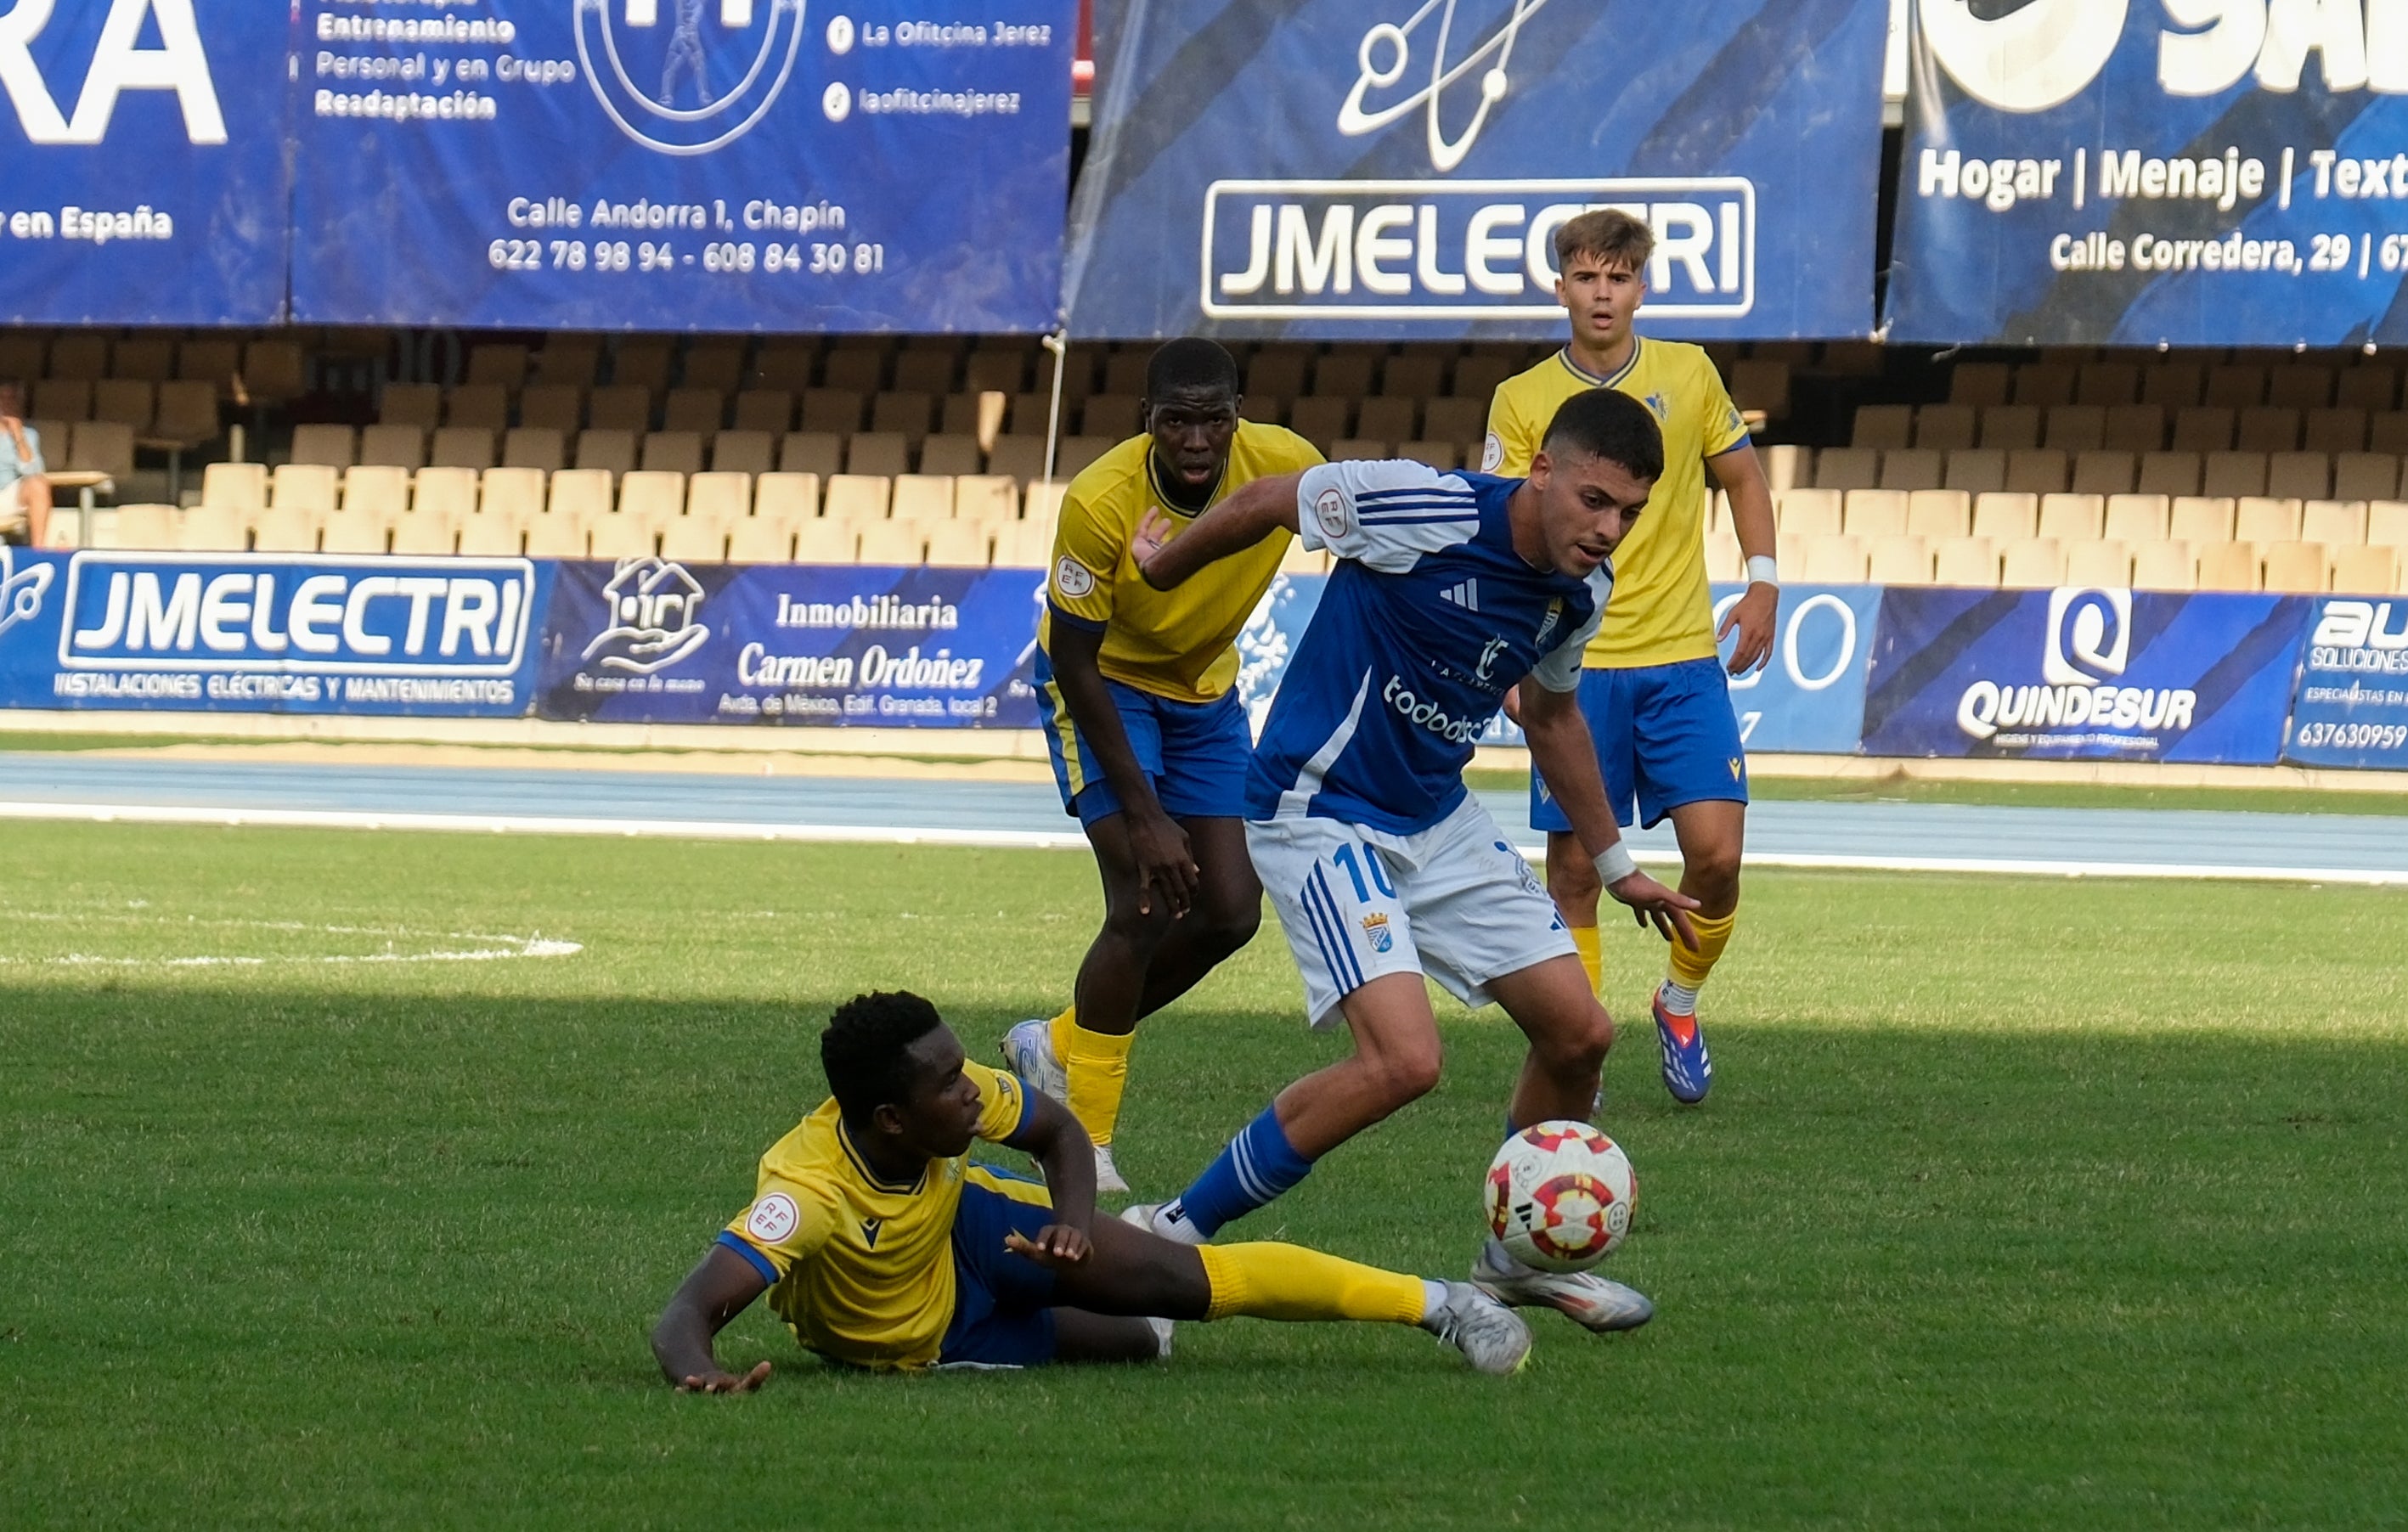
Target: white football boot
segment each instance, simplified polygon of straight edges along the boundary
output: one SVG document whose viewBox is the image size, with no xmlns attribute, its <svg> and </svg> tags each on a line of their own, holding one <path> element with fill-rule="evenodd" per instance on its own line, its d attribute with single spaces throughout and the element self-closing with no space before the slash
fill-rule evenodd
<svg viewBox="0 0 2408 1532">
<path fill-rule="evenodd" d="M 1119 1216 L 1124 1221 L 1170 1241 L 1197 1248 L 1210 1242 L 1182 1215 L 1175 1200 L 1169 1204 L 1136 1204 L 1123 1210 Z"/>
<path fill-rule="evenodd" d="M 1010 1070 L 1027 1085 L 1067 1106 L 1068 1094 L 1067 1070 L 1053 1050 L 1050 1020 L 1031 1018 L 1010 1027 L 1001 1044 L 1001 1053 Z"/>
<path fill-rule="evenodd" d="M 1110 1145 L 1097 1145 L 1095 1149 L 1096 1191 L 1100 1194 L 1127 1195 L 1132 1189 L 1117 1170 Z"/>
<path fill-rule="evenodd" d="M 1528 1326 L 1507 1308 L 1470 1282 L 1447 1282 L 1447 1302 L 1425 1316 L 1419 1325 L 1457 1349 L 1475 1370 L 1490 1375 L 1507 1375 L 1518 1371 L 1526 1361 L 1532 1342 Z"/>
<path fill-rule="evenodd" d="M 1558 1310 L 1593 1332 L 1607 1333 L 1634 1329 L 1647 1324 L 1655 1314 L 1651 1300 L 1631 1287 L 1587 1272 L 1557 1273 L 1540 1270 L 1515 1258 L 1494 1238 L 1487 1240 L 1471 1272 L 1471 1283 L 1500 1303 L 1514 1307 L 1546 1307 Z"/>
</svg>

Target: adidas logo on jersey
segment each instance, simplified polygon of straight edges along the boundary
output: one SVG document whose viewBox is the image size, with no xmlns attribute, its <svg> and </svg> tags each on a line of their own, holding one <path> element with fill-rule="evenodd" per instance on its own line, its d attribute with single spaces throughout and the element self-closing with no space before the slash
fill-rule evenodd
<svg viewBox="0 0 2408 1532">
<path fill-rule="evenodd" d="M 1480 611 L 1476 579 L 1469 579 L 1454 586 L 1444 589 L 1440 594 L 1441 599 L 1473 612 Z"/>
</svg>

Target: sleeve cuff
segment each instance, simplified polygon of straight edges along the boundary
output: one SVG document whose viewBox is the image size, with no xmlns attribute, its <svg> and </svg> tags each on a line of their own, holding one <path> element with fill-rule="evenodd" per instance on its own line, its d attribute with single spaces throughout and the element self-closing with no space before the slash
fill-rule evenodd
<svg viewBox="0 0 2408 1532">
<path fill-rule="evenodd" d="M 1096 634 L 1107 632 L 1108 623 L 1068 611 L 1049 597 L 1048 609 L 1054 620 L 1082 631 Z"/>
<path fill-rule="evenodd" d="M 773 1285 L 780 1280 L 780 1275 L 773 1264 L 755 1247 L 732 1232 L 723 1231 L 718 1237 L 717 1243 L 729 1249 L 741 1256 L 752 1266 L 767 1283 Z"/>
</svg>

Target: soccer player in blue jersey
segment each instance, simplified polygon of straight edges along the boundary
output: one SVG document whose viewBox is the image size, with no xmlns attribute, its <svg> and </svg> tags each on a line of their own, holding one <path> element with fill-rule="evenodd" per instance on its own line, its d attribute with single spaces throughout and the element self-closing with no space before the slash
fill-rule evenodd
<svg viewBox="0 0 2408 1532">
<path fill-rule="evenodd" d="M 1249 768 L 1247 846 L 1303 974 L 1312 1024 L 1347 1024 L 1354 1054 L 1288 1086 L 1178 1199 L 1151 1212 L 1155 1232 L 1196 1244 L 1299 1182 L 1321 1155 L 1433 1088 L 1440 1069 L 1440 1040 L 1423 979 L 1426 972 L 1468 1004 L 1501 1003 L 1531 1044 L 1509 1109 L 1512 1124 L 1588 1117 L 1613 1031 L 1547 891 L 1461 780 L 1475 740 L 1517 681 L 1528 747 L 1612 896 L 1672 938 L 1694 945 L 1689 900 L 1639 871 L 1622 842 L 1576 698 L 1583 653 L 1612 588 L 1611 555 L 1636 521 L 1663 465 L 1661 432 L 1643 404 L 1603 388 L 1573 396 L 1555 412 L 1526 480 L 1442 473 L 1413 463 L 1336 463 L 1250 485 L 1181 531 L 1151 521 L 1140 566 L 1148 582 L 1166 588 L 1283 528 L 1338 556 L 1336 571 L 1283 678 Z M 1473 1281 L 1507 1304 L 1553 1306 L 1594 1330 L 1629 1329 L 1653 1315 L 1643 1296 L 1591 1274 L 1551 1275 L 1522 1265 L 1492 1238 L 1474 1266 Z"/>
</svg>

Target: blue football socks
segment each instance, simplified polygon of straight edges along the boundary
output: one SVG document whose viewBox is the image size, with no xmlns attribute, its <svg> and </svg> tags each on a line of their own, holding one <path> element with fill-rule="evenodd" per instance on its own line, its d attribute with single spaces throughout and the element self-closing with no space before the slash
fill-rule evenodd
<svg viewBox="0 0 2408 1532">
<path fill-rule="evenodd" d="M 1274 1109 L 1268 1108 L 1234 1138 L 1215 1160 L 1176 1201 L 1177 1213 L 1209 1239 L 1225 1224 L 1272 1201 L 1299 1182 L 1311 1172 L 1312 1162 L 1297 1152 L 1279 1123 Z"/>
</svg>

